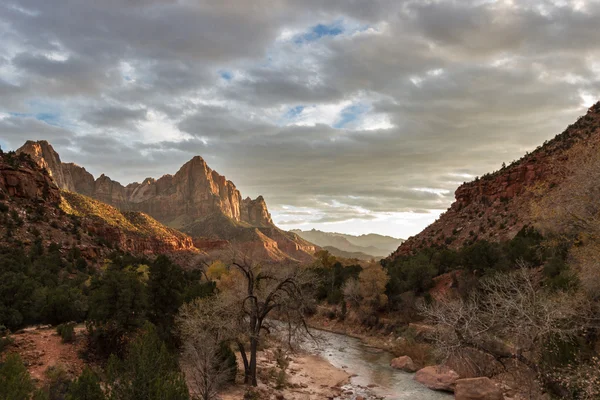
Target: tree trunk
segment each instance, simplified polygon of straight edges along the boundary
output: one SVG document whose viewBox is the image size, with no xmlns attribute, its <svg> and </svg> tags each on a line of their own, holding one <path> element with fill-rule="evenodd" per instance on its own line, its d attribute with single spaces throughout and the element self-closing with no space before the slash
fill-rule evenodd
<svg viewBox="0 0 600 400">
<path fill-rule="evenodd" d="M 257 387 L 257 356 L 258 338 L 253 335 L 250 339 L 250 370 L 251 382 L 252 386 Z"/>
<path fill-rule="evenodd" d="M 242 344 L 239 340 L 237 343 L 243 362 L 244 366 L 244 383 L 247 384 L 250 382 L 250 368 L 248 360 L 243 343 Z"/>
</svg>

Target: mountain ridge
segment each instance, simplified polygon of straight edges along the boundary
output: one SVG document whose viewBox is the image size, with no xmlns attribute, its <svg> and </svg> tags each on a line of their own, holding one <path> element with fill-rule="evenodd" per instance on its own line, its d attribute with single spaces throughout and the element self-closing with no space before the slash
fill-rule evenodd
<svg viewBox="0 0 600 400">
<path fill-rule="evenodd" d="M 187 162 L 173 175 L 167 174 L 158 179 L 147 178 L 141 183 L 134 182 L 125 186 L 102 173 L 97 179 L 84 168 L 73 163 L 63 163 L 59 155 L 48 141 L 28 141 L 16 152 L 28 154 L 41 167 L 45 168 L 61 189 L 83 195 L 115 207 L 123 212 L 141 212 L 150 216 L 167 226 L 192 236 L 196 243 L 206 244 L 208 248 L 216 247 L 210 240 L 226 240 L 232 244 L 239 244 L 256 255 L 278 260 L 285 258 L 301 261 L 309 261 L 316 250 L 314 245 L 303 240 L 296 235 L 281 230 L 275 226 L 263 197 L 259 196 L 255 199 L 243 198 L 233 183 L 209 167 L 201 156 L 196 156 Z M 218 233 L 222 229 L 215 224 L 209 223 L 202 227 L 203 222 L 210 221 L 212 216 L 223 216 L 229 225 L 227 239 Z M 223 243 L 219 242 L 218 247 L 224 247 Z M 260 233 L 255 229 L 263 229 Z"/>
<path fill-rule="evenodd" d="M 0 152 L 0 201 L 4 213 L 3 220 L 4 235 L 0 235 L 0 241 L 28 245 L 41 241 L 46 247 L 52 243 L 69 243 L 81 253 L 88 261 L 96 263 L 103 259 L 100 255 L 106 255 L 116 249 L 133 253 L 137 255 L 152 255 L 183 252 L 194 254 L 198 253 L 190 236 L 166 227 L 143 213 L 132 212 L 122 213 L 115 208 L 87 197 L 60 189 L 47 170 L 24 154 L 19 155 Z"/>
<path fill-rule="evenodd" d="M 355 235 L 333 232 L 325 232 L 314 229 L 307 231 L 297 229 L 289 231 L 297 234 L 306 240 L 322 247 L 333 247 L 344 253 L 356 253 L 355 255 L 363 254 L 372 258 L 379 258 L 389 256 L 404 240 L 373 233 L 360 235 Z"/>
<path fill-rule="evenodd" d="M 407 239 L 389 258 L 412 254 L 422 249 L 433 246 L 447 246 L 455 249 L 482 239 L 497 242 L 512 239 L 524 226 L 537 222 L 532 210 L 533 205 L 543 197 L 551 197 L 557 188 L 572 171 L 576 170 L 578 161 L 586 155 L 592 155 L 600 150 L 600 101 L 589 108 L 587 113 L 561 133 L 513 163 L 498 170 L 461 185 L 455 190 L 455 201 L 437 220 L 418 234 Z"/>
</svg>

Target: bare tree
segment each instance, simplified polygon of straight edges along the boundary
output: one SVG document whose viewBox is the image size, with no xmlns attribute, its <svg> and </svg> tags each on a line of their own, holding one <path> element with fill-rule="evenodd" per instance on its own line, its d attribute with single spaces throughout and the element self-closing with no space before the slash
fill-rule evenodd
<svg viewBox="0 0 600 400">
<path fill-rule="evenodd" d="M 219 389 L 223 387 L 236 371 L 232 371 L 230 366 L 223 362 L 219 357 L 219 353 L 222 343 L 228 343 L 233 339 L 232 332 L 234 327 L 231 321 L 231 306 L 218 300 L 217 296 L 206 299 L 198 299 L 182 306 L 176 320 L 176 324 L 183 343 L 182 349 L 182 363 L 193 394 L 203 400 L 211 400 L 216 398 Z"/>
<path fill-rule="evenodd" d="M 178 319 L 180 326 L 185 326 L 188 331 L 207 329 L 217 336 L 219 340 L 230 340 L 236 343 L 242 358 L 245 375 L 245 383 L 257 386 L 257 351 L 264 331 L 269 329 L 268 319 L 274 317 L 288 328 L 288 343 L 301 330 L 307 333 L 308 329 L 305 319 L 307 306 L 312 296 L 309 290 L 315 283 L 307 269 L 295 264 L 290 265 L 262 263 L 254 260 L 245 253 L 238 253 L 232 250 L 230 263 L 228 263 L 227 272 L 222 275 L 217 285 L 219 293 L 208 302 L 196 302 L 182 308 Z M 183 320 L 192 320 L 184 323 Z"/>
<path fill-rule="evenodd" d="M 182 357 L 184 370 L 188 379 L 190 390 L 194 396 L 203 400 L 212 400 L 217 398 L 218 390 L 222 388 L 228 381 L 232 373 L 230 366 L 222 362 L 219 356 L 220 343 L 216 342 L 214 336 L 205 334 L 207 332 L 202 332 L 185 341 L 183 345 L 183 352 Z"/>
<path fill-rule="evenodd" d="M 505 276 L 500 274 L 481 280 L 481 289 L 473 292 L 467 300 L 460 299 L 439 301 L 432 305 L 423 307 L 421 311 L 431 325 L 436 326 L 438 347 L 446 357 L 454 356 L 460 359 L 468 358 L 472 349 L 492 356 L 506 368 L 506 362 L 518 361 L 537 374 L 540 372 L 539 365 L 543 345 L 548 338 L 567 340 L 574 337 L 589 325 L 592 307 L 584 296 L 564 293 L 551 293 L 542 289 L 540 277 L 538 271 L 522 268 Z"/>
<path fill-rule="evenodd" d="M 263 329 L 266 328 L 265 322 L 269 317 L 274 315 L 291 327 L 300 325 L 305 331 L 309 331 L 304 317 L 309 297 L 305 292 L 311 284 L 310 275 L 307 270 L 297 265 L 263 264 L 245 257 L 232 259 L 231 266 L 239 279 L 235 279 L 235 284 L 227 290 L 223 287 L 224 295 L 236 298 L 234 302 L 239 308 L 241 319 L 239 324 L 249 343 L 249 349 L 247 353 L 243 341 L 238 340 L 238 345 L 244 363 L 245 373 L 245 382 L 257 387 L 257 351 Z"/>
</svg>

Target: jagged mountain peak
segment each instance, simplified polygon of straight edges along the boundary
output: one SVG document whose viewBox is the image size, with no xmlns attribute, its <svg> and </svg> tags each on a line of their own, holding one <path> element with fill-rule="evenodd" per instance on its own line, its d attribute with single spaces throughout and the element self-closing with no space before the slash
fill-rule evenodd
<svg viewBox="0 0 600 400">
<path fill-rule="evenodd" d="M 232 226 L 228 233 L 228 239 L 247 236 L 242 229 L 266 229 L 259 235 L 250 236 L 257 242 L 251 246 L 266 247 L 277 245 L 282 247 L 281 251 L 295 259 L 306 259 L 311 257 L 315 250 L 315 246 L 299 240 L 294 241 L 274 225 L 265 200 L 261 195 L 253 200 L 249 198 L 243 200 L 239 191 L 233 183 L 210 168 L 202 157 L 196 156 L 184 164 L 175 175 L 165 175 L 157 180 L 148 177 L 141 183 L 134 183 L 124 186 L 103 174 L 97 179 L 83 168 L 71 163 L 62 163 L 58 154 L 48 142 L 28 142 L 17 151 L 32 155 L 34 161 L 48 170 L 59 187 L 65 190 L 81 194 L 113 206 L 122 211 L 138 211 L 149 215 L 165 225 L 193 235 L 197 232 L 218 238 L 218 234 L 212 235 L 210 229 L 199 229 L 199 225 L 216 215 L 218 221 L 231 221 Z M 268 242 L 260 239 L 264 234 L 271 238 Z"/>
</svg>

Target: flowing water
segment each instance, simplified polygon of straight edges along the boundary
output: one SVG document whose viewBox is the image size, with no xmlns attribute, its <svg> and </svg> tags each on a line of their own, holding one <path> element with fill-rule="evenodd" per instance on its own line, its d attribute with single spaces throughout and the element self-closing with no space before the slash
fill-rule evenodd
<svg viewBox="0 0 600 400">
<path fill-rule="evenodd" d="M 362 395 L 368 398 L 375 397 L 385 399 L 436 400 L 450 400 L 453 396 L 447 393 L 430 390 L 412 379 L 414 374 L 406 373 L 389 367 L 390 362 L 393 358 L 392 354 L 372 347 L 366 346 L 361 340 L 344 335 L 323 331 L 318 331 L 321 339 L 318 344 L 307 342 L 302 345 L 304 349 L 314 354 L 320 355 L 337 368 L 341 368 L 352 374 L 351 383 L 343 388 L 347 393 L 351 391 L 354 395 L 347 395 L 339 399 L 353 398 L 357 395 Z"/>
</svg>

